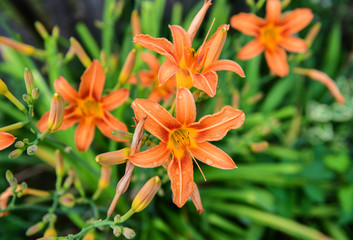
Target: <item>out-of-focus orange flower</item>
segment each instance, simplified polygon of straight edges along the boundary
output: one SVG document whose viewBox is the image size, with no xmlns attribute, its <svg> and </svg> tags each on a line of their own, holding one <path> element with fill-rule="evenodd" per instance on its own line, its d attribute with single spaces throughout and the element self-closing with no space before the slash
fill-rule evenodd
<svg viewBox="0 0 353 240">
<path fill-rule="evenodd" d="M 126 125 L 118 120 L 112 114 L 108 113 L 122 104 L 129 96 L 129 89 L 121 89 L 111 92 L 108 96 L 101 97 L 103 91 L 105 80 L 105 73 L 99 61 L 95 60 L 86 70 L 82 76 L 80 86 L 78 92 L 71 87 L 67 80 L 61 77 L 54 82 L 54 87 L 56 91 L 60 93 L 68 104 L 70 105 L 65 108 L 65 113 L 64 120 L 59 130 L 67 129 L 76 123 L 79 123 L 75 134 L 75 140 L 76 146 L 79 151 L 85 151 L 89 148 L 94 136 L 95 125 L 106 136 L 117 141 L 122 141 L 112 135 L 112 131 L 117 129 L 126 131 L 127 129 Z M 40 130 L 43 131 L 46 129 L 46 124 L 48 119 L 49 113 L 45 113 L 37 124 Z"/>
<path fill-rule="evenodd" d="M 8 147 L 13 144 L 16 138 L 11 134 L 9 133 L 4 132 L 0 132 L 0 151 Z"/>
<path fill-rule="evenodd" d="M 203 19 L 205 13 L 211 4 L 210 1 L 205 1 L 204 5 L 194 19 L 188 31 L 177 25 L 173 25 L 169 26 L 172 33 L 173 43 L 164 38 L 154 38 L 148 35 L 138 35 L 134 37 L 134 42 L 139 44 L 146 48 L 156 52 L 165 56 L 168 59 L 160 66 L 158 78 L 160 86 L 167 82 L 171 77 L 176 76 L 177 88 L 185 87 L 190 89 L 193 86 L 206 92 L 209 96 L 213 97 L 216 93 L 218 78 L 216 71 L 226 70 L 235 72 L 244 78 L 244 73 L 242 69 L 236 62 L 229 60 L 218 60 L 224 44 L 229 26 L 225 24 L 220 26 L 210 39 L 204 42 L 196 52 L 192 47 L 192 41 Z"/>
<path fill-rule="evenodd" d="M 145 129 L 162 141 L 157 146 L 145 151 L 131 155 L 129 159 L 133 164 L 143 167 L 156 167 L 169 160 L 171 153 L 173 157 L 168 166 L 168 175 L 171 180 L 171 184 L 174 197 L 173 201 L 178 207 L 182 207 L 193 192 L 193 160 L 197 159 L 211 166 L 223 169 L 231 169 L 237 167 L 232 159 L 222 150 L 207 142 L 208 141 L 216 141 L 222 139 L 230 129 L 238 128 L 243 124 L 245 117 L 244 113 L 240 110 L 234 109 L 230 106 L 226 106 L 218 113 L 201 118 L 199 122 L 195 122 L 196 116 L 196 106 L 192 95 L 188 89 L 184 88 L 180 88 L 177 93 L 176 102 L 176 119 L 165 109 L 157 103 L 153 101 L 144 99 L 137 99 L 131 104 L 136 116 L 139 119 L 147 118 L 145 122 Z"/>
<path fill-rule="evenodd" d="M 313 18 L 312 10 L 306 8 L 298 9 L 281 15 L 281 4 L 279 0 L 268 0 L 266 7 L 266 15 L 265 19 L 260 18 L 253 14 L 247 13 L 241 13 L 233 16 L 230 21 L 232 27 L 247 35 L 253 36 L 256 38 L 248 43 L 238 54 L 238 58 L 244 60 L 250 59 L 264 52 L 267 63 L 270 69 L 277 75 L 282 77 L 288 75 L 289 71 L 289 67 L 287 62 L 287 58 L 285 50 L 292 52 L 304 52 L 307 48 L 307 43 L 303 40 L 292 35 L 298 32 L 307 26 Z"/>
<path fill-rule="evenodd" d="M 166 101 L 175 93 L 176 81 L 174 75 L 171 79 L 161 86 L 159 86 L 158 77 L 160 66 L 158 59 L 152 54 L 148 53 L 142 53 L 141 57 L 151 70 L 142 70 L 138 72 L 139 79 L 141 80 L 142 85 L 147 87 L 153 84 L 153 89 L 148 99 L 158 102 L 162 99 Z M 134 75 L 129 81 L 134 84 L 138 83 Z"/>
</svg>

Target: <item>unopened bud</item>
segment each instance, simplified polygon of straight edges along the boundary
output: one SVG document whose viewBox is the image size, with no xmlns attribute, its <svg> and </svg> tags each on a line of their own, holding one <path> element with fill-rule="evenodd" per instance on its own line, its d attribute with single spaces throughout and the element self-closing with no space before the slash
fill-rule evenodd
<svg viewBox="0 0 353 240">
<path fill-rule="evenodd" d="M 136 50 L 134 49 L 132 50 L 131 50 L 126 59 L 123 67 L 120 73 L 118 81 L 118 84 L 121 85 L 126 83 L 130 77 L 136 60 Z"/>
<path fill-rule="evenodd" d="M 121 227 L 117 226 L 113 228 L 113 233 L 115 237 L 120 237 L 122 232 Z"/>
<path fill-rule="evenodd" d="M 23 191 L 25 191 L 28 187 L 27 183 L 25 182 L 21 182 L 20 186 L 20 190 Z"/>
<path fill-rule="evenodd" d="M 101 169 L 101 175 L 99 181 L 98 187 L 103 190 L 104 189 L 108 187 L 110 182 L 111 172 L 111 167 L 109 166 L 102 166 Z"/>
<path fill-rule="evenodd" d="M 122 215 L 118 214 L 114 216 L 114 222 L 120 222 L 121 218 L 121 216 Z"/>
<path fill-rule="evenodd" d="M 49 115 L 47 125 L 48 130 L 50 131 L 54 131 L 58 129 L 61 125 L 63 121 L 64 117 L 64 108 L 65 108 L 63 99 L 59 93 L 55 93 L 52 99 Z"/>
<path fill-rule="evenodd" d="M 146 183 L 139 192 L 134 199 L 132 204 L 132 208 L 135 212 L 139 212 L 141 211 L 149 205 L 155 195 L 158 191 L 161 185 L 161 181 L 159 177 L 155 176 L 146 182 Z"/>
<path fill-rule="evenodd" d="M 28 138 L 24 138 L 23 141 L 26 145 L 27 144 L 29 143 L 29 139 Z"/>
<path fill-rule="evenodd" d="M 52 35 L 54 39 L 57 39 L 59 37 L 60 31 L 58 26 L 57 25 L 53 27 L 52 31 Z"/>
<path fill-rule="evenodd" d="M 65 193 L 67 194 L 62 195 L 59 200 L 61 204 L 65 206 L 70 208 L 74 206 L 75 204 L 75 200 L 74 196 L 70 193 Z"/>
<path fill-rule="evenodd" d="M 133 134 L 126 131 L 120 130 L 113 130 L 112 134 L 116 137 L 123 140 L 127 140 L 131 141 L 133 137 Z"/>
<path fill-rule="evenodd" d="M 39 88 L 35 88 L 34 90 L 33 88 L 31 95 L 33 99 L 33 100 L 37 100 L 38 99 L 40 95 L 40 91 Z"/>
<path fill-rule="evenodd" d="M 203 20 L 208 9 L 212 4 L 211 5 L 211 0 L 206 0 L 208 1 L 205 1 L 202 7 L 199 11 L 195 16 L 190 25 L 187 32 L 189 36 L 191 41 L 193 41 L 194 38 L 203 21 Z"/>
<path fill-rule="evenodd" d="M 37 233 L 43 229 L 46 224 L 43 222 L 39 222 L 35 224 L 28 228 L 26 232 L 26 236 L 31 236 Z"/>
<path fill-rule="evenodd" d="M 22 155 L 22 154 L 24 150 L 22 149 L 15 149 L 17 150 L 13 150 L 8 156 L 10 159 L 14 159 Z"/>
<path fill-rule="evenodd" d="M 64 170 L 63 155 L 60 150 L 56 150 L 55 153 L 55 160 L 56 174 L 57 176 L 61 176 L 61 178 L 64 174 Z"/>
<path fill-rule="evenodd" d="M 31 95 L 32 91 L 34 88 L 34 81 L 32 73 L 26 68 L 25 69 L 24 74 L 24 78 L 26 89 L 28 95 Z"/>
<path fill-rule="evenodd" d="M 29 146 L 27 149 L 27 154 L 29 155 L 33 155 L 37 152 L 38 148 L 37 145 L 31 145 L 33 146 Z"/>
<path fill-rule="evenodd" d="M 215 37 L 215 38 L 210 45 L 209 50 L 208 52 L 203 66 L 205 68 L 210 65 L 214 62 L 217 61 L 220 55 L 222 50 L 227 36 L 227 32 L 229 29 L 229 25 L 224 25 L 223 27 L 218 33 Z"/>
<path fill-rule="evenodd" d="M 56 237 L 57 235 L 57 233 L 55 229 L 56 228 L 50 227 L 44 232 L 44 236 L 42 237 Z"/>
<path fill-rule="evenodd" d="M 254 152 L 261 152 L 265 151 L 268 147 L 268 145 L 269 145 L 267 141 L 262 141 L 260 142 L 251 144 L 251 150 Z"/>
<path fill-rule="evenodd" d="M 29 45 L 18 42 L 6 37 L 0 36 L 0 44 L 6 45 L 7 46 L 13 49 L 26 55 L 34 55 L 34 54 L 36 51 L 37 50 L 33 47 Z"/>
<path fill-rule="evenodd" d="M 0 93 L 1 95 L 5 95 L 8 91 L 7 85 L 0 79 Z"/>
<path fill-rule="evenodd" d="M 48 33 L 43 24 L 37 21 L 36 23 L 35 21 L 35 27 L 37 31 L 41 36 L 44 40 L 45 39 L 49 37 L 49 33 Z"/>
<path fill-rule="evenodd" d="M 8 147 L 13 144 L 16 138 L 11 134 L 9 133 L 4 132 L 0 132 L 0 151 Z"/>
<path fill-rule="evenodd" d="M 30 96 L 28 94 L 24 94 L 23 93 L 22 98 L 26 103 L 31 103 L 31 99 L 32 100 Z"/>
<path fill-rule="evenodd" d="M 75 38 L 71 37 L 70 40 L 71 46 L 79 59 L 84 66 L 87 67 L 91 64 L 91 60 L 81 45 Z"/>
<path fill-rule="evenodd" d="M 126 162 L 129 156 L 130 150 L 130 148 L 123 148 L 123 149 L 116 151 L 109 152 L 101 154 L 96 156 L 96 162 L 97 162 L 104 166 L 121 164 Z"/>
<path fill-rule="evenodd" d="M 57 218 L 58 217 L 54 214 L 47 214 L 43 216 L 42 221 L 48 223 L 46 222 L 52 223 L 56 222 Z"/>
<path fill-rule="evenodd" d="M 131 20 L 132 32 L 133 36 L 137 36 L 135 35 L 140 34 L 142 33 L 140 23 L 140 18 L 137 10 L 133 10 L 131 16 Z"/>
<path fill-rule="evenodd" d="M 6 179 L 10 186 L 12 190 L 12 191 L 16 191 L 18 182 L 17 183 L 17 179 L 14 176 L 12 172 L 9 170 L 7 170 L 6 173 Z"/>
<path fill-rule="evenodd" d="M 123 234 L 125 238 L 129 239 L 133 239 L 136 235 L 136 233 L 130 228 L 124 227 L 123 230 Z"/>
</svg>

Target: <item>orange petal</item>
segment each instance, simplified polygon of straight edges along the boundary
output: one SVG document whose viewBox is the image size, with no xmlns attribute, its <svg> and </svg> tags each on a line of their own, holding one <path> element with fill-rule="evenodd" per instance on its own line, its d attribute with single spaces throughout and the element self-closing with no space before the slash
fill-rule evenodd
<svg viewBox="0 0 353 240">
<path fill-rule="evenodd" d="M 64 77 L 60 76 L 54 83 L 54 88 L 57 92 L 61 94 L 65 101 L 69 103 L 75 103 L 78 98 L 78 94 L 76 90 L 71 87 L 71 86 Z"/>
<path fill-rule="evenodd" d="M 104 70 L 101 64 L 98 60 L 94 60 L 92 63 L 86 70 L 81 77 L 81 81 L 79 89 L 79 94 L 80 98 L 85 98 L 89 96 L 93 97 L 96 101 L 100 100 L 103 91 L 105 80 L 105 75 Z"/>
<path fill-rule="evenodd" d="M 160 65 L 158 60 L 157 57 L 150 53 L 143 53 L 142 52 L 141 57 L 143 60 L 153 72 L 157 73 L 159 70 Z"/>
<path fill-rule="evenodd" d="M 202 142 L 204 143 L 198 143 L 196 148 L 190 148 L 190 150 L 193 156 L 197 159 L 211 166 L 223 169 L 231 169 L 236 168 L 236 166 L 231 157 L 222 150 L 212 144 L 207 142 Z"/>
<path fill-rule="evenodd" d="M 90 146 L 92 142 L 94 137 L 94 133 L 95 127 L 93 119 L 88 118 L 90 119 L 85 119 L 79 123 L 78 127 L 76 128 L 75 137 L 75 143 L 78 150 L 83 152 L 87 151 Z"/>
<path fill-rule="evenodd" d="M 114 109 L 123 104 L 128 97 L 130 92 L 129 89 L 125 88 L 111 92 L 109 95 L 105 96 L 101 99 L 102 103 L 102 108 L 103 106 L 104 110 L 109 111 Z"/>
<path fill-rule="evenodd" d="M 284 15 L 285 16 L 281 19 L 280 24 L 281 25 L 283 30 L 283 34 L 290 35 L 298 32 L 304 28 L 311 22 L 313 18 L 313 14 L 311 10 L 311 9 L 304 8 L 302 9 L 297 9 Z"/>
<path fill-rule="evenodd" d="M 142 84 L 142 85 L 147 87 L 151 85 L 152 81 L 153 83 L 155 79 L 155 75 L 150 71 L 144 70 L 142 70 L 138 72 L 140 80 Z"/>
<path fill-rule="evenodd" d="M 275 48 L 272 50 L 266 50 L 265 53 L 265 57 L 268 65 L 271 70 L 272 71 L 277 75 L 281 77 L 288 75 L 289 71 L 289 67 L 287 62 L 287 58 L 286 54 L 284 50 L 280 48 Z"/>
<path fill-rule="evenodd" d="M 215 96 L 217 87 L 218 79 L 218 75 L 213 71 L 203 74 L 198 74 L 194 75 L 194 87 L 195 87 L 202 90 L 211 97 Z"/>
<path fill-rule="evenodd" d="M 4 132 L 0 132 L 0 151 L 8 147 L 13 144 L 16 138 L 11 134 L 9 133 Z"/>
<path fill-rule="evenodd" d="M 307 50 L 307 42 L 299 38 L 290 36 L 286 36 L 284 37 L 283 37 L 279 45 L 288 51 L 295 52 L 303 52 Z"/>
<path fill-rule="evenodd" d="M 160 93 L 155 89 L 153 89 L 148 98 L 150 100 L 155 102 L 159 102 L 160 101 L 162 97 Z"/>
<path fill-rule="evenodd" d="M 203 72 L 216 71 L 221 71 L 223 70 L 228 71 L 232 71 L 238 74 L 239 76 L 244 77 L 245 77 L 244 72 L 240 65 L 235 62 L 231 60 L 218 60 L 216 61 L 205 69 L 204 68 Z"/>
<path fill-rule="evenodd" d="M 255 57 L 264 51 L 264 46 L 261 41 L 260 38 L 257 38 L 251 41 L 241 49 L 237 56 L 239 59 L 243 60 L 247 60 Z"/>
<path fill-rule="evenodd" d="M 190 49 L 191 47 L 191 42 L 189 36 L 185 30 L 181 27 L 177 25 L 170 25 L 169 27 L 172 33 L 174 47 L 175 47 L 177 59 L 181 59 L 183 56 L 185 52 L 185 49 Z"/>
<path fill-rule="evenodd" d="M 193 164 L 189 154 L 185 153 L 183 157 L 179 159 L 174 157 L 168 167 L 168 174 L 171 181 L 171 186 L 173 194 L 173 201 L 180 209 L 184 205 L 192 193 L 193 191 Z"/>
<path fill-rule="evenodd" d="M 249 13 L 241 13 L 231 17 L 230 22 L 231 26 L 241 32 L 247 35 L 256 36 L 258 36 L 260 28 L 265 24 L 265 20 L 256 16 L 256 15 Z"/>
<path fill-rule="evenodd" d="M 281 4 L 279 0 L 267 0 L 266 11 L 266 20 L 269 22 L 271 22 L 275 23 L 279 21 L 281 13 Z"/>
<path fill-rule="evenodd" d="M 167 81 L 179 70 L 180 70 L 180 67 L 174 62 L 167 59 L 161 66 L 159 70 L 158 78 L 159 84 L 160 86 L 164 84 Z"/>
<path fill-rule="evenodd" d="M 138 83 L 137 79 L 135 74 L 132 74 L 129 79 L 128 82 L 129 83 L 135 85 L 139 84 Z"/>
<path fill-rule="evenodd" d="M 198 142 L 203 142 L 207 140 L 212 141 L 217 141 L 223 138 L 227 133 L 231 129 L 235 129 L 240 127 L 243 123 L 245 119 L 245 115 L 242 110 L 234 109 L 229 106 L 225 106 L 219 112 L 212 115 L 208 115 L 201 118 L 198 122 L 191 125 L 190 127 L 194 128 L 198 130 L 198 135 L 194 138 Z"/>
<path fill-rule="evenodd" d="M 126 125 L 117 119 L 111 114 L 110 113 L 105 111 L 103 119 L 98 120 L 96 124 L 99 129 L 105 136 L 110 138 L 116 141 L 124 141 L 116 137 L 112 134 L 113 130 L 118 130 L 127 131 L 127 129 Z"/>
<path fill-rule="evenodd" d="M 142 167 L 146 167 L 150 168 L 159 166 L 170 157 L 171 151 L 172 150 L 167 148 L 167 144 L 160 142 L 160 144 L 155 147 L 154 147 L 143 152 L 140 152 L 131 156 L 130 155 L 129 161 L 131 161 L 134 165 Z"/>
<path fill-rule="evenodd" d="M 134 43 L 137 43 L 148 49 L 158 53 L 166 57 L 171 60 L 175 60 L 175 52 L 174 45 L 166 39 L 164 38 L 155 38 L 148 35 L 139 34 L 134 37 L 133 40 Z"/>
<path fill-rule="evenodd" d="M 176 118 L 179 122 L 185 126 L 187 126 L 194 122 L 195 122 L 196 116 L 196 107 L 195 102 L 193 96 L 190 91 L 186 88 L 181 88 L 177 90 L 176 105 Z"/>
<path fill-rule="evenodd" d="M 140 119 L 147 117 L 145 124 L 145 129 L 153 135 L 162 141 L 167 142 L 169 138 L 169 132 L 174 129 L 182 127 L 181 125 L 169 112 L 156 102 L 150 100 L 144 99 L 137 99 L 131 104 L 137 118 Z"/>
</svg>

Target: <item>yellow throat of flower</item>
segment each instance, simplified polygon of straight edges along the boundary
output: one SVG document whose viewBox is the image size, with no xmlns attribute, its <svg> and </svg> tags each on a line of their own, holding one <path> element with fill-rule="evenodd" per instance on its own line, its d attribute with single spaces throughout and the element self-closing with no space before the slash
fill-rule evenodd
<svg viewBox="0 0 353 240">
<path fill-rule="evenodd" d="M 100 103 L 90 98 L 88 98 L 83 100 L 78 103 L 78 108 L 80 115 L 82 115 L 84 117 L 91 117 L 102 118 L 104 115 L 104 113 Z"/>
<path fill-rule="evenodd" d="M 178 128 L 180 129 L 175 129 L 170 135 L 168 145 L 168 147 L 172 148 L 174 156 L 180 159 L 185 153 L 189 152 L 188 148 L 191 147 L 195 147 L 196 143 L 194 142 L 193 138 L 195 134 L 195 130 L 186 128 Z"/>
<path fill-rule="evenodd" d="M 274 26 L 273 24 L 269 24 L 260 29 L 261 42 L 264 44 L 265 48 L 269 49 L 273 49 L 274 47 L 278 45 L 278 44 L 281 40 L 281 28 L 279 27 Z"/>
</svg>

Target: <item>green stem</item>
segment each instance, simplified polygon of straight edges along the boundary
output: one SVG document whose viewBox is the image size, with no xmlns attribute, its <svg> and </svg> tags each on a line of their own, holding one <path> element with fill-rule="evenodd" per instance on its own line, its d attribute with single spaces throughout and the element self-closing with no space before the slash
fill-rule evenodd
<svg viewBox="0 0 353 240">
<path fill-rule="evenodd" d="M 102 226 L 111 225 L 115 224 L 114 223 L 113 221 L 110 221 L 106 219 L 106 220 L 99 221 L 92 224 L 84 228 L 78 233 L 74 235 L 69 235 L 68 237 L 64 237 L 64 240 L 65 239 L 69 239 L 71 240 L 76 239 L 80 239 L 88 232 L 92 229 L 95 228 Z M 58 237 L 55 239 L 62 239 L 63 237 Z"/>
<path fill-rule="evenodd" d="M 128 211 L 128 212 L 123 215 L 118 223 L 122 223 L 124 222 L 132 216 L 135 212 L 132 208 Z"/>
</svg>

